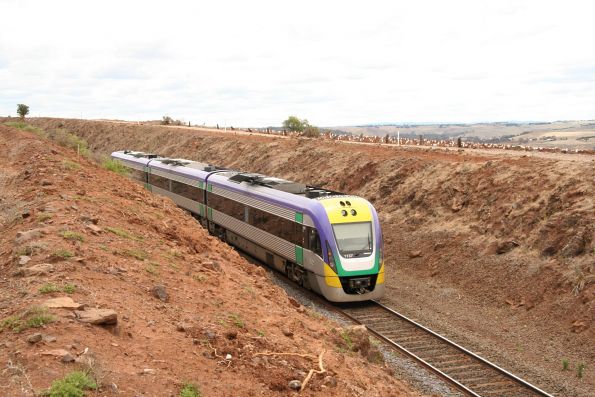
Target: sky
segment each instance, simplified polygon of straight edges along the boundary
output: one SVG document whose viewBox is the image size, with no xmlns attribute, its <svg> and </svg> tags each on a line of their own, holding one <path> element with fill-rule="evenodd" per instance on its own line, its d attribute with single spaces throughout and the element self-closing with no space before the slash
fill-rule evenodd
<svg viewBox="0 0 595 397">
<path fill-rule="evenodd" d="M 591 1 L 456 1 L 332 1 L 227 1 L 150 1 L 61 1 L 0 0 L 0 116 L 15 115 L 17 103 L 29 104 L 32 116 L 153 120 L 168 116 L 197 124 L 245 127 L 278 126 L 291 114 L 320 127 L 386 123 L 585 120 L 595 118 L 595 3 Z"/>
</svg>

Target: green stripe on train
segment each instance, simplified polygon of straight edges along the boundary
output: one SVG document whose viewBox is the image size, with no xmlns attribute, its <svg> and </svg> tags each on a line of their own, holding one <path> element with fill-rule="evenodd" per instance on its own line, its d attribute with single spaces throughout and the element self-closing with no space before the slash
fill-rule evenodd
<svg viewBox="0 0 595 397">
<path fill-rule="evenodd" d="M 299 264 L 303 264 L 303 248 L 299 246 L 296 245 L 295 247 L 295 251 L 296 263 Z"/>
<path fill-rule="evenodd" d="M 295 214 L 295 222 L 302 224 L 303 222 L 303 213 L 297 212 Z"/>
</svg>

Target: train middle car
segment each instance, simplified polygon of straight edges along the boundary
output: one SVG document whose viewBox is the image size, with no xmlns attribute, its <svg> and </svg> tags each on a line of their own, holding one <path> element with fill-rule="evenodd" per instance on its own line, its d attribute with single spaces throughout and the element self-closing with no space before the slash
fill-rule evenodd
<svg viewBox="0 0 595 397">
<path fill-rule="evenodd" d="M 365 199 L 264 175 L 237 171 L 183 159 L 164 158 L 153 154 L 130 151 L 116 151 L 111 156 L 130 169 L 130 177 L 141 183 L 152 192 L 170 197 L 176 204 L 192 213 L 210 233 L 218 236 L 232 245 L 284 273 L 294 281 L 317 292 L 332 302 L 361 301 L 380 298 L 384 292 L 384 271 L 382 236 L 377 214 L 373 206 Z"/>
</svg>

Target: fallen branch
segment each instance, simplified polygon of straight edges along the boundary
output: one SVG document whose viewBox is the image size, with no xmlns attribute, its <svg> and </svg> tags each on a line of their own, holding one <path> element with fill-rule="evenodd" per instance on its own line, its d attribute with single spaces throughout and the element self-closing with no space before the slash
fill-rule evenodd
<svg viewBox="0 0 595 397">
<path fill-rule="evenodd" d="M 305 358 L 316 359 L 317 357 L 313 355 L 305 354 L 294 353 L 282 352 L 263 352 L 259 353 L 255 353 L 254 356 L 255 357 L 260 355 L 265 356 L 295 356 Z"/>
<path fill-rule="evenodd" d="M 314 374 L 323 374 L 327 372 L 324 368 L 323 363 L 323 356 L 326 351 L 327 350 L 322 350 L 318 358 L 318 361 L 320 370 L 310 369 L 309 373 L 308 374 L 302 383 L 302 385 L 300 389 L 300 392 L 304 390 L 307 384 L 313 375 Z"/>
</svg>

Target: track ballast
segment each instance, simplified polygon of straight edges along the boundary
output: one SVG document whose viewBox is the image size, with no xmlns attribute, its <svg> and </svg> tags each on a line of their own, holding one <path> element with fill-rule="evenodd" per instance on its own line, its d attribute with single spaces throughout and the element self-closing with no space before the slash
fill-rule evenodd
<svg viewBox="0 0 595 397">
<path fill-rule="evenodd" d="M 377 302 L 373 301 L 362 304 L 358 304 L 336 308 L 342 313 L 357 323 L 365 325 L 369 331 L 379 338 L 417 361 L 430 370 L 469 395 L 479 397 L 493 396 L 504 397 L 553 397 L 545 392 L 464 348 L 393 310 Z"/>
</svg>

